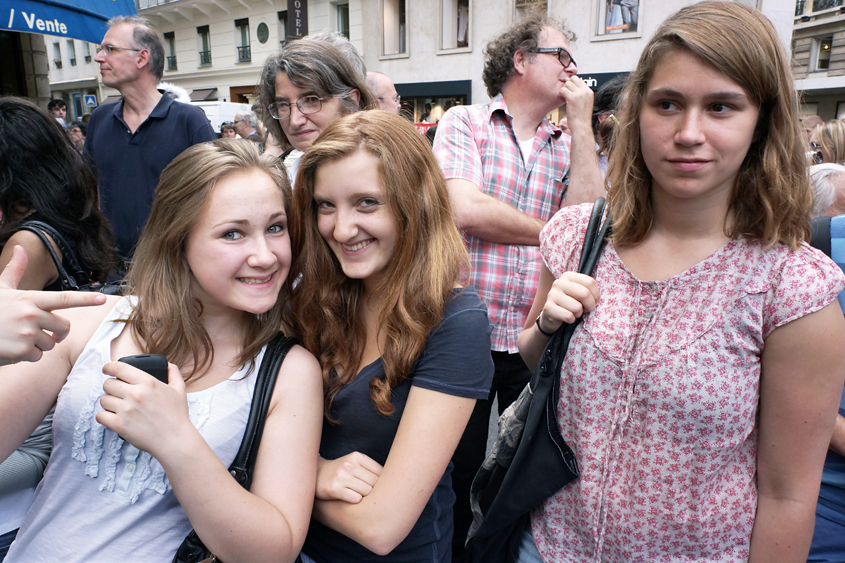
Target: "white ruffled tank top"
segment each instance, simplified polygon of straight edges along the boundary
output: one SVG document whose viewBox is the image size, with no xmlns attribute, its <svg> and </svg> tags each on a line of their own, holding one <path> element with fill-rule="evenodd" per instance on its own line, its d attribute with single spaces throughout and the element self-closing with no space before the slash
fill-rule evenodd
<svg viewBox="0 0 845 563">
<path fill-rule="evenodd" d="M 94 334 L 79 357 L 59 395 L 53 423 L 53 450 L 33 504 L 4 563 L 33 562 L 171 562 L 178 547 L 192 527 L 173 491 L 161 464 L 149 454 L 134 447 L 97 422 L 103 383 L 109 376 L 102 373 L 102 366 L 111 360 L 110 344 L 127 325 L 116 320 L 127 318 L 136 299 L 127 297 L 119 302 Z M 188 394 L 189 417 L 191 421 L 225 466 L 230 466 L 239 448 L 248 417 L 258 367 L 249 373 L 243 367 L 225 381 L 205 390 Z M 263 348 L 254 362 L 259 366 L 264 353 Z"/>
</svg>

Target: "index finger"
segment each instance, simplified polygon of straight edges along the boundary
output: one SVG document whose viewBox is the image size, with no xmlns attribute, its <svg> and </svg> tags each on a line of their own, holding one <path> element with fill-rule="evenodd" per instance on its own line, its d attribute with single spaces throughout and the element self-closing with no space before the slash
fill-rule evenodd
<svg viewBox="0 0 845 563">
<path fill-rule="evenodd" d="M 11 259 L 0 274 L 0 288 L 5 289 L 16 289 L 20 281 L 27 266 L 28 258 L 23 247 L 16 245 L 13 249 L 13 254 Z"/>
<path fill-rule="evenodd" d="M 61 292 L 31 292 L 31 298 L 33 303 L 39 308 L 45 311 L 50 311 L 61 309 L 101 305 L 106 302 L 106 296 L 100 293 L 92 292 L 59 291 Z"/>
<path fill-rule="evenodd" d="M 118 361 L 112 361 L 107 363 L 103 367 L 103 373 L 111 376 L 130 384 L 136 384 L 142 381 L 146 378 L 151 378 L 153 377 L 142 370 L 127 363 Z"/>
</svg>

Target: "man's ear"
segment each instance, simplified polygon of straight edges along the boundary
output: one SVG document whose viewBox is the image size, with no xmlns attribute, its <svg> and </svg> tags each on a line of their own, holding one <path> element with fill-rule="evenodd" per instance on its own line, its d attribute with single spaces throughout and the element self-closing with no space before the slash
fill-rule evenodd
<svg viewBox="0 0 845 563">
<path fill-rule="evenodd" d="M 143 49 L 137 52 L 137 57 L 136 64 L 138 69 L 142 68 L 148 64 L 149 64 L 151 56 L 149 50 Z"/>
<path fill-rule="evenodd" d="M 355 103 L 357 105 L 361 104 L 360 103 L 361 96 L 360 91 L 356 88 L 355 88 L 350 91 L 349 96 Z M 364 108 L 362 109 L 366 109 L 368 108 Z"/>
<path fill-rule="evenodd" d="M 520 49 L 515 52 L 513 57 L 514 67 L 515 73 L 520 74 L 525 74 L 525 68 L 530 62 L 528 55 L 524 51 Z"/>
</svg>

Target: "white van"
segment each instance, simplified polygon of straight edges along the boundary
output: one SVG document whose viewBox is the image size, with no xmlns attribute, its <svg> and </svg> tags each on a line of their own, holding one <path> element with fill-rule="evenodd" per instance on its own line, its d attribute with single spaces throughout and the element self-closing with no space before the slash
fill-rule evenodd
<svg viewBox="0 0 845 563">
<path fill-rule="evenodd" d="M 220 134 L 220 127 L 223 122 L 233 122 L 238 112 L 246 112 L 250 110 L 249 104 L 227 102 L 209 101 L 201 101 L 199 102 L 191 102 L 191 104 L 201 108 L 205 113 L 216 133 Z"/>
</svg>

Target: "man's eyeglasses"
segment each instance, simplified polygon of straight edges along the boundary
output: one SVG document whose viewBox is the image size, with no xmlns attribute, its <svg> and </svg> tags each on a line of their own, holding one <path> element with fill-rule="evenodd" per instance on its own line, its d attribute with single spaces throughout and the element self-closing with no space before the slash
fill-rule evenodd
<svg viewBox="0 0 845 563">
<path fill-rule="evenodd" d="M 272 117 L 278 120 L 287 119 L 291 113 L 291 106 L 295 104 L 301 114 L 306 115 L 317 113 L 321 110 L 323 98 L 311 95 L 302 97 L 294 102 L 275 102 L 269 105 L 268 109 Z"/>
<path fill-rule="evenodd" d="M 557 54 L 560 63 L 566 68 L 570 66 L 570 64 L 577 66 L 570 53 L 566 50 L 562 48 L 538 48 L 530 52 L 532 53 L 547 54 Z"/>
<path fill-rule="evenodd" d="M 401 97 L 399 94 L 395 94 L 397 95 L 386 97 L 378 97 L 376 98 L 383 101 L 386 100 L 391 100 L 395 102 L 396 104 L 400 104 L 401 102 Z"/>
<path fill-rule="evenodd" d="M 118 47 L 108 44 L 104 44 L 97 47 L 97 53 L 103 51 L 107 57 L 109 56 L 115 51 L 123 50 L 128 51 L 140 51 L 144 49 L 138 49 Z"/>
</svg>

